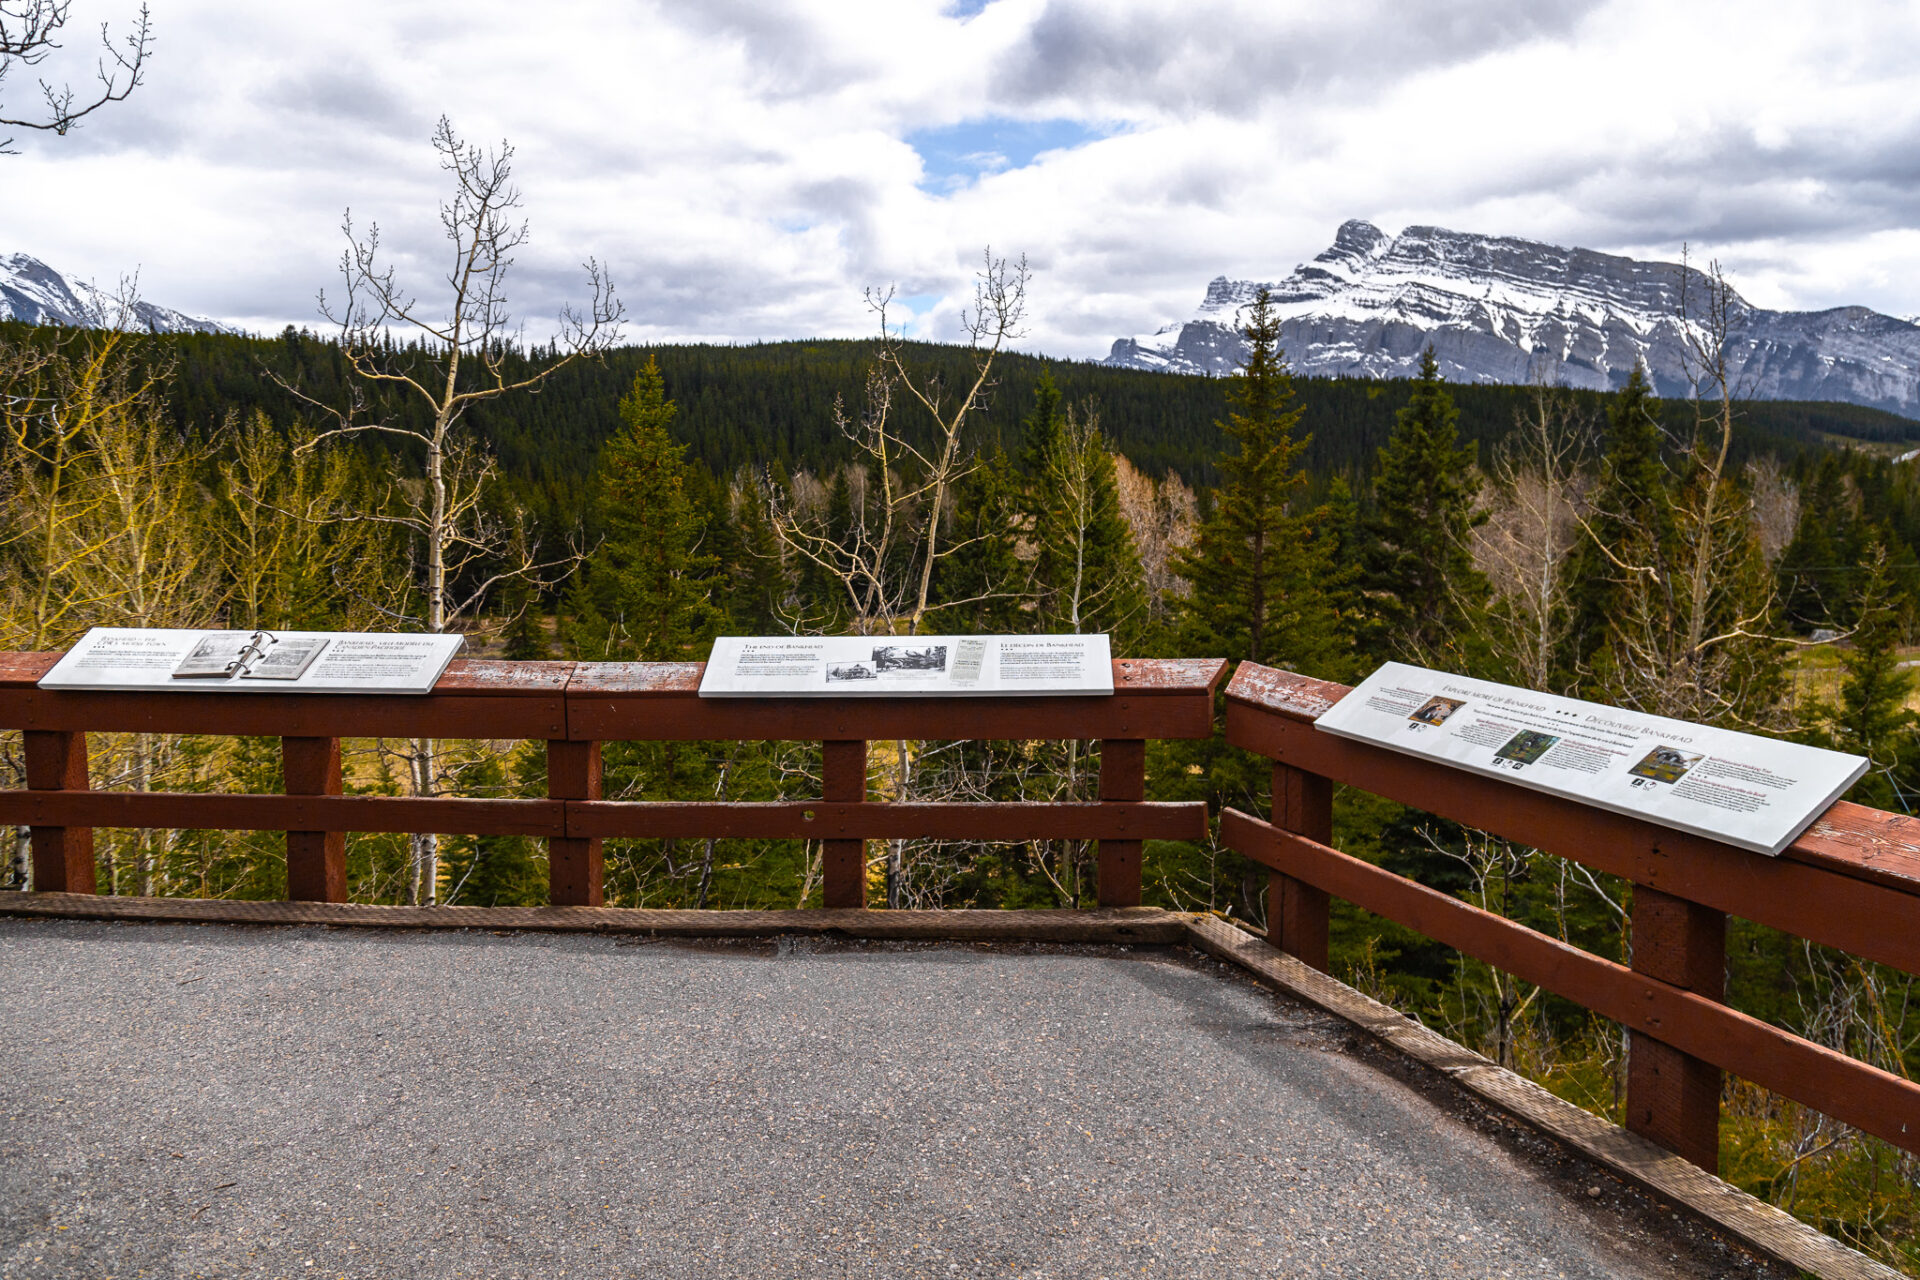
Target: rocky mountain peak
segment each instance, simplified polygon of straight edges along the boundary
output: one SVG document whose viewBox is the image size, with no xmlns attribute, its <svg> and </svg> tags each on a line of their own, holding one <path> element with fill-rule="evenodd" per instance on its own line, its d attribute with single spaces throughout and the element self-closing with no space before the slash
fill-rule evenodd
<svg viewBox="0 0 1920 1280">
<path fill-rule="evenodd" d="M 154 332 L 239 332 L 231 327 L 145 301 L 136 301 L 125 317 L 117 297 L 91 283 L 70 279 L 56 269 L 27 254 L 0 255 L 0 320 L 14 320 L 32 324 L 52 324 L 83 328 L 105 328 L 120 323 Z"/>
<path fill-rule="evenodd" d="M 1270 287 L 1281 321 L 1281 342 L 1296 373 L 1321 376 L 1405 377 L 1416 373 L 1421 352 L 1432 344 L 1444 376 L 1457 381 L 1524 383 L 1539 378 L 1576 387 L 1617 389 L 1638 362 L 1646 364 L 1661 395 L 1687 395 L 1681 306 L 1683 286 L 1696 314 L 1705 300 L 1705 278 L 1671 262 L 1654 262 L 1512 237 L 1485 236 L 1433 226 L 1412 226 L 1391 237 L 1366 220 L 1342 223 L 1330 247 Z M 1762 398 L 1843 400 L 1920 417 L 1920 326 L 1857 306 L 1812 313 L 1766 311 L 1735 297 L 1730 353 L 1743 393 Z M 1114 344 L 1107 364 L 1225 376 L 1245 358 L 1237 314 L 1254 296 L 1261 282 L 1213 279 L 1193 317 Z"/>
</svg>

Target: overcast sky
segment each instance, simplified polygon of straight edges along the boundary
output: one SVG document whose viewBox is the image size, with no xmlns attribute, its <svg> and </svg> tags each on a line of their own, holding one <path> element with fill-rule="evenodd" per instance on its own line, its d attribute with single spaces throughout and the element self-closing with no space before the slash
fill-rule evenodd
<svg viewBox="0 0 1920 1280">
<path fill-rule="evenodd" d="M 1528 237 L 1645 257 L 1718 256 L 1741 292 L 1760 306 L 1814 308 L 1857 302 L 1904 317 L 1920 310 L 1920 4 L 1475 0 L 1450 4 L 1177 0 L 704 0 L 676 3 L 330 0 L 323 4 L 150 0 L 158 39 L 147 84 L 66 138 L 23 134 L 0 164 L 0 252 L 23 252 L 102 285 L 137 267 L 147 299 L 260 330 L 317 322 L 313 295 L 334 280 L 342 210 L 378 223 L 423 295 L 431 296 L 442 183 L 427 139 L 442 112 L 471 140 L 513 142 L 531 235 L 510 291 L 533 337 L 583 288 L 578 263 L 590 254 L 611 265 L 635 341 L 740 340 L 870 333 L 861 287 L 894 283 L 926 336 L 951 337 L 980 251 L 1027 255 L 1035 271 L 1028 349 L 1079 358 L 1192 311 L 1213 275 L 1275 279 L 1324 248 L 1345 218 Z M 130 15 L 127 0 L 73 0 L 77 28 Z M 18 72 L 5 85 L 6 108 L 30 106 L 32 83 Z M 91 58 L 82 29 L 67 52 Z"/>
</svg>

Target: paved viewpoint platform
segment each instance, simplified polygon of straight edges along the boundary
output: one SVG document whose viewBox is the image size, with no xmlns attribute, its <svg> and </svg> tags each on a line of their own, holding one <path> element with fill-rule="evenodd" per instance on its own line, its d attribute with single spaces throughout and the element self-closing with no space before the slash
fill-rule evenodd
<svg viewBox="0 0 1920 1280">
<path fill-rule="evenodd" d="M 1466 1107 L 1358 1039 L 1344 1023 L 1253 986 L 1243 974 L 1179 948 L 855 944 L 816 940 L 701 944 L 542 934 L 425 933 L 0 919 L 0 1276 L 741 1277 L 1733 1276 L 1787 1274 L 1728 1249 L 1641 1193 L 1596 1175 L 1551 1145 Z"/>
</svg>

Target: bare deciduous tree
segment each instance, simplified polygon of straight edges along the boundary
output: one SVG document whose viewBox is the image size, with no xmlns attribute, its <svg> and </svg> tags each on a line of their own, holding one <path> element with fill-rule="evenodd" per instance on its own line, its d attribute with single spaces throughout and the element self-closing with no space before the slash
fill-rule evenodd
<svg viewBox="0 0 1920 1280">
<path fill-rule="evenodd" d="M 866 297 L 881 327 L 877 349 L 867 377 L 865 405 L 856 419 L 836 405 L 836 422 L 867 461 L 849 474 L 874 488 L 856 496 L 854 528 L 843 537 L 778 499 L 769 515 L 783 549 L 822 571 L 844 594 L 855 630 L 868 634 L 917 633 L 935 609 L 973 602 L 932 600 L 934 566 L 960 547 L 941 543 L 953 488 L 971 469 L 963 428 L 993 386 L 992 369 L 1005 344 L 1021 335 L 1029 271 L 1024 257 L 1011 264 L 987 251 L 976 279 L 974 303 L 962 316 L 973 356 L 973 372 L 958 395 L 935 375 L 914 370 L 906 355 L 904 336 L 889 319 L 892 290 L 869 290 Z M 915 405 L 931 419 L 932 430 L 925 448 L 913 443 L 899 421 L 900 409 Z"/>
<path fill-rule="evenodd" d="M 1786 475 L 1777 457 L 1769 454 L 1747 463 L 1745 473 L 1752 506 L 1752 518 L 1764 558 L 1769 566 L 1775 565 L 1793 538 L 1798 525 L 1801 507 L 1798 487 Z"/>
<path fill-rule="evenodd" d="M 1516 430 L 1495 454 L 1490 469 L 1491 486 L 1485 495 L 1490 518 L 1471 532 L 1476 564 L 1495 591 L 1487 637 L 1506 673 L 1516 682 L 1541 691 L 1572 692 L 1552 689 L 1556 654 L 1565 634 L 1569 591 L 1568 564 L 1581 538 L 1579 515 L 1585 482 L 1581 474 L 1588 443 L 1585 427 L 1577 421 L 1569 395 L 1555 388 L 1536 382 L 1528 408 L 1517 417 Z"/>
<path fill-rule="evenodd" d="M 477 612 L 493 588 L 512 578 L 545 587 L 582 556 L 578 548 L 544 560 L 519 511 L 500 513 L 489 502 L 494 460 L 460 427 L 474 405 L 516 392 L 535 392 L 558 371 L 579 359 L 599 357 L 618 337 L 622 309 L 606 271 L 592 258 L 584 264 L 592 297 L 585 315 L 563 307 L 548 358 L 529 366 L 518 365 L 519 345 L 504 286 L 516 253 L 528 240 L 527 223 L 513 219 L 522 197 L 512 182 L 512 146 L 489 150 L 463 142 L 443 115 L 431 142 L 454 189 L 439 211 L 449 259 L 443 296 L 424 305 L 401 282 L 383 252 L 377 223 L 357 236 L 350 211 L 342 223 L 349 247 L 342 255 L 343 295 L 334 301 L 320 294 L 320 312 L 338 327 L 340 344 L 354 376 L 347 405 L 325 405 L 289 384 L 282 384 L 333 423 L 303 446 L 372 432 L 412 442 L 424 456 L 421 474 L 396 486 L 381 508 L 336 517 L 397 526 L 411 536 L 418 555 L 418 609 L 395 608 L 392 617 L 439 634 Z M 437 891 L 437 838 L 414 836 L 413 901 L 433 902 Z M 413 795 L 434 795 L 438 789 L 433 742 L 415 741 L 408 764 Z M 424 408 L 427 427 L 404 426 L 380 416 L 378 391 L 392 391 Z M 412 341 L 396 345 L 395 332 Z"/>
<path fill-rule="evenodd" d="M 0 116 L 0 129 L 22 128 L 64 135 L 85 117 L 109 103 L 124 101 L 141 82 L 153 41 L 149 11 L 143 4 L 132 31 L 115 41 L 107 24 L 102 24 L 100 35 L 102 52 L 96 62 L 95 72 L 99 87 L 89 96 L 81 99 L 70 85 L 39 81 L 45 111 L 33 118 Z M 15 66 L 36 67 L 61 47 L 60 36 L 70 18 L 71 0 L 0 0 L 0 86 Z M 0 154 L 10 154 L 11 136 L 0 140 Z"/>
<path fill-rule="evenodd" d="M 974 303 L 961 317 L 972 352 L 972 370 L 962 390 L 945 387 L 937 375 L 914 369 L 906 354 L 904 334 L 889 319 L 893 290 L 868 290 L 866 298 L 881 328 L 876 353 L 868 372 L 863 411 L 854 419 L 836 405 L 838 426 L 865 457 L 864 465 L 848 469 L 849 481 L 864 481 L 867 491 L 853 493 L 853 527 L 836 531 L 774 493 L 769 514 L 779 546 L 795 560 L 812 565 L 844 595 L 852 629 L 863 634 L 918 634 L 934 611 L 974 601 L 933 600 L 935 565 L 966 544 L 942 544 L 953 488 L 972 470 L 963 429 L 993 387 L 992 368 L 1006 344 L 1021 335 L 1030 275 L 1026 260 L 995 259 L 989 247 L 975 282 Z M 907 886 L 906 841 L 890 841 L 886 858 L 887 903 L 899 907 Z M 889 783 L 900 800 L 914 794 L 915 754 L 910 743 L 896 742 Z M 918 407 L 932 422 L 925 446 L 916 445 L 900 423 L 901 409 Z"/>
<path fill-rule="evenodd" d="M 1683 368 L 1692 388 L 1693 424 L 1679 444 L 1678 475 L 1659 499 L 1664 529 L 1632 529 L 1621 546 L 1594 542 L 1628 590 L 1623 615 L 1611 621 L 1609 692 L 1613 698 L 1637 709 L 1674 718 L 1752 728 L 1779 728 L 1780 699 L 1767 653 L 1776 640 L 1766 634 L 1774 595 L 1751 514 L 1751 501 L 1730 461 L 1739 389 L 1729 346 L 1742 304 L 1714 261 L 1704 273 L 1690 267 L 1683 251 L 1677 297 Z"/>
<path fill-rule="evenodd" d="M 1140 558 L 1151 620 L 1157 624 L 1165 622 L 1172 609 L 1172 601 L 1189 589 L 1185 581 L 1172 571 L 1171 562 L 1177 550 L 1191 545 L 1197 521 L 1197 498 L 1177 473 L 1169 471 L 1159 483 L 1135 468 L 1123 454 L 1113 454 L 1116 489 L 1121 515 L 1130 528 Z"/>
</svg>

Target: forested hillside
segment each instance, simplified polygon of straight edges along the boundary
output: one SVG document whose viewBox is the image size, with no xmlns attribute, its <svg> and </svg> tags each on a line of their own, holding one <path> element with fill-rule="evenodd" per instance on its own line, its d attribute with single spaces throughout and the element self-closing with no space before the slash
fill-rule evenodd
<svg viewBox="0 0 1920 1280">
<path fill-rule="evenodd" d="M 826 470 L 852 457 L 852 444 L 833 426 L 834 403 L 857 403 L 874 344 L 863 340 L 827 340 L 734 346 L 684 345 L 615 348 L 601 362 L 578 364 L 559 373 L 537 396 L 503 399 L 475 408 L 471 421 L 497 452 L 505 479 L 523 494 L 544 528 L 561 528 L 580 509 L 583 486 L 618 423 L 616 402 L 649 357 L 655 359 L 679 409 L 673 432 L 694 460 L 721 477 L 746 466 Z M 997 365 L 996 385 L 974 422 L 975 445 L 1012 447 L 1043 372 L 1071 403 L 1091 399 L 1101 407 L 1104 430 L 1116 451 L 1156 479 L 1171 470 L 1198 487 L 1214 484 L 1224 439 L 1217 425 L 1225 410 L 1226 380 L 1147 372 L 1009 353 Z M 262 412 L 279 425 L 315 416 L 272 375 L 333 406 L 346 403 L 347 373 L 337 345 L 291 329 L 275 340 L 200 333 L 168 336 L 158 349 L 176 366 L 167 399 L 169 418 L 183 430 L 205 431 L 232 413 Z M 1297 379 L 1310 443 L 1303 459 L 1311 495 L 1322 496 L 1332 476 L 1344 476 L 1364 500 L 1375 459 L 1405 398 L 1407 383 L 1366 379 Z M 1766 452 L 1789 462 L 1846 443 L 1920 443 L 1920 422 L 1847 404 L 1754 401 L 1741 404 L 1734 460 Z M 1463 438 L 1484 448 L 1509 435 L 1527 400 L 1525 387 L 1453 386 Z M 964 349 L 908 343 L 909 358 L 953 384 L 969 369 Z M 1597 392 L 1569 392 L 1575 412 L 1596 418 L 1606 397 Z M 1677 430 L 1692 410 L 1674 402 L 1662 411 Z M 403 422 L 420 415 L 421 407 L 401 401 L 388 407 Z M 510 369 L 538 363 L 538 353 L 510 358 Z M 24 340 L 30 329 L 0 325 L 11 341 Z"/>
<path fill-rule="evenodd" d="M 1351 680 L 1390 658 L 1868 755 L 1874 765 L 1852 798 L 1904 810 L 1920 792 L 1913 672 L 1899 664 L 1920 623 L 1920 482 L 1897 454 L 1920 424 L 1848 406 L 1740 403 L 1710 380 L 1699 402 L 1660 402 L 1638 378 L 1616 395 L 1445 384 L 1432 363 L 1410 382 L 1293 381 L 1275 344 L 1277 322 L 1253 308 L 1248 365 L 1231 379 L 1181 377 L 1049 361 L 981 348 L 838 342 L 616 349 L 506 394 L 565 354 L 482 348 L 448 376 L 448 352 L 287 334 L 275 340 L 0 327 L 0 649 L 61 649 L 92 625 L 459 629 L 490 654 L 596 660 L 698 659 L 719 633 L 1108 632 L 1119 655 L 1222 656 Z M 1624 1064 L 1617 1028 L 1409 932 L 1340 908 L 1333 946 L 1341 974 L 1601 1113 L 1618 1113 Z M 1335 815 L 1340 847 L 1615 960 L 1628 956 L 1627 884 L 1361 794 L 1342 794 Z M 1728 1103 L 1728 1175 L 1886 1256 L 1909 1260 L 1920 1200 L 1893 1149 L 1855 1136 L 1825 1147 L 1812 1113 L 1744 1093 Z M 1736 920 L 1729 929 L 1730 1001 L 1904 1074 L 1920 1069 L 1916 981 Z M 890 840 L 869 846 L 870 901 L 896 907 L 1083 906 L 1092 898 L 1094 851 L 1088 842 Z M 608 841 L 609 905 L 786 908 L 820 902 L 819 841 Z M 1091 799 L 1099 774 L 1097 742 L 872 743 L 872 794 L 915 801 Z M 545 900 L 545 848 L 531 838 L 355 835 L 348 845 L 349 892 L 357 901 L 519 904 Z M 760 800 L 819 795 L 819 743 L 608 743 L 608 797 Z M 100 831 L 99 883 L 107 892 L 270 899 L 285 895 L 283 841 L 259 832 Z M 347 743 L 347 789 L 368 794 L 542 795 L 541 744 L 375 740 Z M 97 733 L 90 744 L 95 785 L 132 790 L 279 790 L 274 741 Z M 1149 902 L 1261 922 L 1263 871 L 1212 841 L 1148 843 L 1142 860 Z M 1265 812 L 1270 770 L 1218 740 L 1153 746 L 1148 797 Z M 502 390 L 495 398 L 460 403 L 392 380 Z M 13 832 L 5 884 L 27 884 L 26 832 Z M 2 736 L 0 766 L 20 785 L 20 737 Z"/>
</svg>

